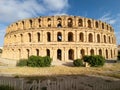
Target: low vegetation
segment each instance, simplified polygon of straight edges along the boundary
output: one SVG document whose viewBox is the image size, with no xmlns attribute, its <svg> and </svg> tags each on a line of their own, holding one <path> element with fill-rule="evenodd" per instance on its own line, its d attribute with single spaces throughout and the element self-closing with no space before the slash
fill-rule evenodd
<svg viewBox="0 0 120 90">
<path fill-rule="evenodd" d="M 0 85 L 0 90 L 14 90 L 14 88 L 7 85 Z"/>
<path fill-rule="evenodd" d="M 117 59 L 120 60 L 120 54 L 118 54 Z"/>
<path fill-rule="evenodd" d="M 36 67 L 49 67 L 51 65 L 52 59 L 48 56 L 40 57 L 42 56 L 35 56 L 33 55 L 31 56 L 27 59 L 23 59 L 18 62 L 17 65 L 18 66 L 23 66 Z"/>
<path fill-rule="evenodd" d="M 77 59 L 73 61 L 74 66 L 78 67 L 83 66 L 83 61 L 81 59 Z"/>
</svg>

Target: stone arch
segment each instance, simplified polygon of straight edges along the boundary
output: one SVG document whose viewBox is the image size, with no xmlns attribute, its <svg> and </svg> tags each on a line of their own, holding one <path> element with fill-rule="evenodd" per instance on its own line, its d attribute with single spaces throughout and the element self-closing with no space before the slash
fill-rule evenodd
<svg viewBox="0 0 120 90">
<path fill-rule="evenodd" d="M 60 41 L 58 42 L 62 41 L 62 34 L 63 33 L 59 32 L 57 34 L 57 41 Z"/>
<path fill-rule="evenodd" d="M 72 18 L 68 18 L 67 23 L 68 21 L 68 27 L 72 27 L 73 26 L 73 22 Z"/>
<path fill-rule="evenodd" d="M 78 21 L 78 26 L 81 27 L 83 26 L 83 21 L 84 20 L 80 19 Z"/>
<path fill-rule="evenodd" d="M 100 43 L 100 36 L 101 35 L 97 34 L 97 42 Z"/>
<path fill-rule="evenodd" d="M 68 41 L 71 42 L 73 41 L 73 34 L 74 33 L 70 32 L 68 34 Z"/>
<path fill-rule="evenodd" d="M 82 59 L 85 54 L 85 50 L 83 49 L 82 48 L 80 52 L 82 57 L 81 57 Z"/>
<path fill-rule="evenodd" d="M 89 33 L 89 34 L 88 38 L 89 42 L 93 42 L 93 37 L 92 33 Z"/>
<path fill-rule="evenodd" d="M 108 50 L 106 48 L 106 57 L 108 60 Z"/>
<path fill-rule="evenodd" d="M 36 49 L 36 56 L 39 56 L 39 49 Z"/>
<path fill-rule="evenodd" d="M 50 50 L 48 49 L 46 49 L 46 55 L 50 57 Z"/>
<path fill-rule="evenodd" d="M 94 55 L 94 49 L 91 49 L 90 51 L 90 55 Z"/>
<path fill-rule="evenodd" d="M 23 41 L 23 34 L 20 34 L 20 40 L 22 44 Z"/>
<path fill-rule="evenodd" d="M 31 57 L 30 56 L 30 50 L 28 49 L 26 49 L 27 53 L 27 58 Z"/>
<path fill-rule="evenodd" d="M 113 53 L 111 49 L 111 58 L 113 58 Z"/>
<path fill-rule="evenodd" d="M 58 28 L 62 27 L 62 20 L 63 19 L 59 18 L 57 20 L 58 24 L 57 25 Z"/>
<path fill-rule="evenodd" d="M 108 31 L 109 27 L 107 24 L 107 29 Z"/>
<path fill-rule="evenodd" d="M 88 24 L 88 28 L 91 28 L 91 20 L 88 20 L 87 22 Z"/>
<path fill-rule="evenodd" d="M 102 56 L 102 50 L 100 48 L 98 52 L 100 53 L 98 54 Z"/>
<path fill-rule="evenodd" d="M 102 23 L 102 29 L 104 29 L 104 23 Z"/>
<path fill-rule="evenodd" d="M 23 29 L 25 24 L 23 20 L 22 23 Z"/>
<path fill-rule="evenodd" d="M 37 36 L 37 41 L 40 42 L 40 33 L 38 31 Z"/>
<path fill-rule="evenodd" d="M 49 18 L 47 19 L 48 25 L 48 27 L 51 27 L 51 18 Z"/>
<path fill-rule="evenodd" d="M 32 38 L 31 37 L 31 33 L 28 33 L 28 40 L 30 43 Z"/>
<path fill-rule="evenodd" d="M 109 35 L 108 38 L 110 44 L 111 42 L 110 36 Z"/>
<path fill-rule="evenodd" d="M 50 42 L 51 40 L 51 33 L 49 32 L 47 32 L 47 41 Z"/>
<path fill-rule="evenodd" d="M 98 28 L 99 26 L 97 20 L 95 23 L 95 27 Z"/>
<path fill-rule="evenodd" d="M 84 42 L 84 34 L 81 32 L 79 35 L 79 40 L 82 42 Z"/>
<path fill-rule="evenodd" d="M 74 60 L 74 50 L 73 49 L 69 49 L 68 54 L 69 60 Z"/>
<path fill-rule="evenodd" d="M 62 51 L 63 50 L 59 49 L 57 51 L 57 58 L 58 60 L 62 60 Z"/>
<path fill-rule="evenodd" d="M 104 43 L 106 43 L 106 35 L 104 35 Z"/>
<path fill-rule="evenodd" d="M 29 22 L 30 24 L 30 28 L 32 28 L 33 21 L 30 19 Z"/>
<path fill-rule="evenodd" d="M 41 27 L 41 19 L 40 18 L 38 19 L 39 27 Z"/>
</svg>

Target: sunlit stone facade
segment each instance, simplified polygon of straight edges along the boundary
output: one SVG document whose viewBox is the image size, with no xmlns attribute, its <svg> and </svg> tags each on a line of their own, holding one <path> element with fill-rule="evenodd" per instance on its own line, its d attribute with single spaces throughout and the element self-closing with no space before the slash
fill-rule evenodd
<svg viewBox="0 0 120 90">
<path fill-rule="evenodd" d="M 50 56 L 55 61 L 59 60 L 64 61 L 75 60 L 73 59 L 81 58 L 85 55 L 101 55 L 105 57 L 107 59 L 115 59 L 117 55 L 116 36 L 115 38 L 114 30 L 111 25 L 108 24 L 99 20 L 95 20 L 90 18 L 86 18 L 78 16 L 68 16 L 64 15 L 66 16 L 47 16 L 34 18 L 17 21 L 18 22 L 13 23 L 7 27 L 6 34 L 4 40 L 4 44 L 2 57 L 5 58 L 18 60 L 23 58 L 27 58 L 32 55 L 43 56 Z"/>
</svg>

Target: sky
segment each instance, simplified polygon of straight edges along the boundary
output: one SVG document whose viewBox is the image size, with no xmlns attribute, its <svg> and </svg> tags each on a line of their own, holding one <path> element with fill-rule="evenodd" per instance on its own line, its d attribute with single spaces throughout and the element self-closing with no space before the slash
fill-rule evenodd
<svg viewBox="0 0 120 90">
<path fill-rule="evenodd" d="M 114 29 L 117 40 L 117 45 L 119 45 L 120 43 L 120 0 L 0 0 L 0 46 L 3 46 L 4 42 L 4 37 L 6 30 L 7 26 L 14 22 L 15 22 L 22 19 L 29 18 L 37 17 L 41 16 L 45 16 L 62 15 L 70 15 L 79 16 L 96 19 L 101 21 L 106 22 L 112 25 Z"/>
</svg>

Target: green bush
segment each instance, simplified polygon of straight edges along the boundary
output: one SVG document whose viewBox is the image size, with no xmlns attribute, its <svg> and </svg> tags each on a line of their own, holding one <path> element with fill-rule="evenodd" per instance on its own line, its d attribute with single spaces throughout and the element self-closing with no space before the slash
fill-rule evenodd
<svg viewBox="0 0 120 90">
<path fill-rule="evenodd" d="M 78 67 L 83 66 L 83 63 L 81 59 L 77 59 L 73 61 L 74 66 Z"/>
<path fill-rule="evenodd" d="M 83 58 L 84 62 L 87 62 L 93 67 L 103 66 L 105 62 L 105 58 L 99 55 L 93 55 L 89 56 L 84 56 Z"/>
<path fill-rule="evenodd" d="M 117 59 L 120 60 L 120 54 L 118 54 Z"/>
<path fill-rule="evenodd" d="M 17 66 L 27 66 L 27 61 L 29 60 L 25 59 L 23 59 L 19 60 L 19 62 L 17 64 Z"/>
<path fill-rule="evenodd" d="M 14 90 L 14 88 L 7 85 L 0 85 L 0 90 Z"/>
<path fill-rule="evenodd" d="M 52 65 L 51 64 L 52 59 L 51 58 L 47 56 L 43 57 L 37 56 L 30 56 L 28 60 L 28 64 L 27 62 L 28 66 L 33 67 L 44 67 Z"/>
</svg>

